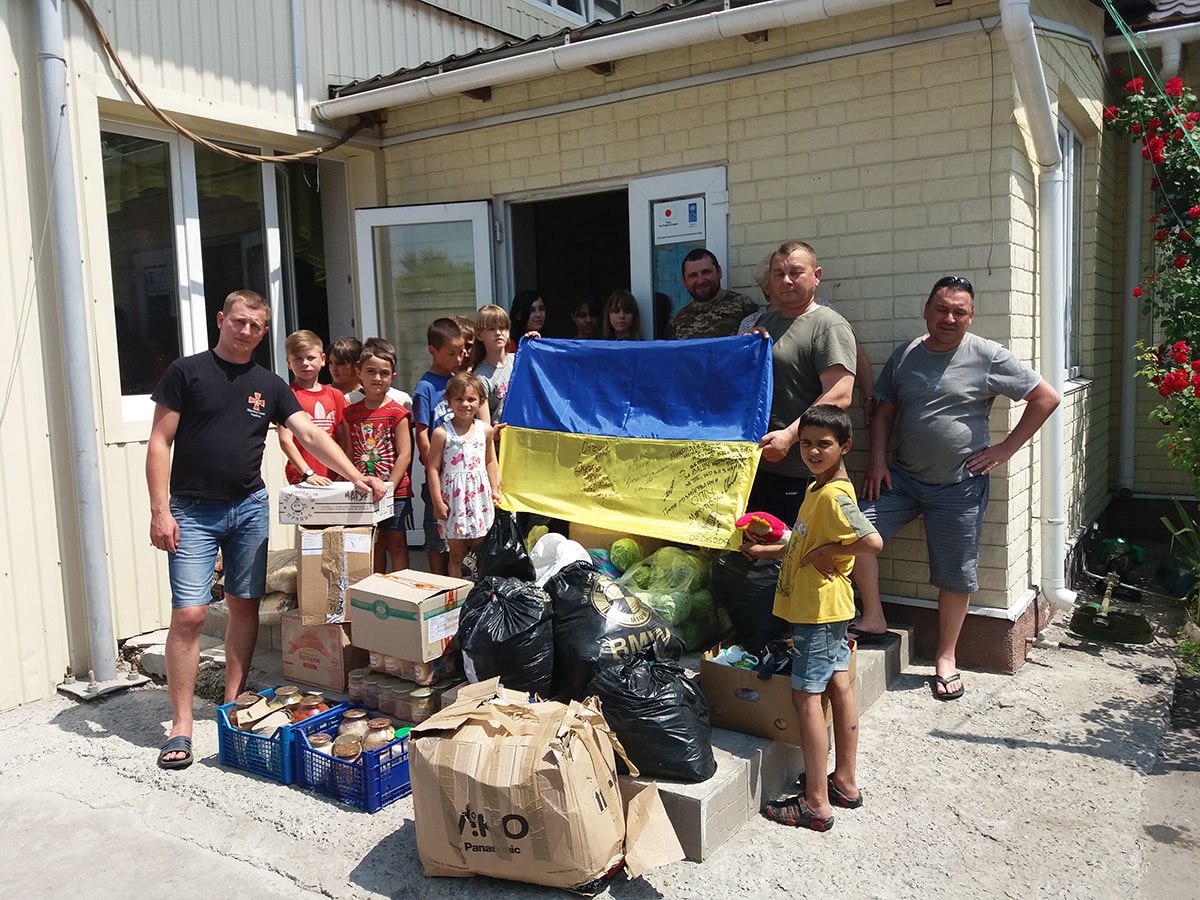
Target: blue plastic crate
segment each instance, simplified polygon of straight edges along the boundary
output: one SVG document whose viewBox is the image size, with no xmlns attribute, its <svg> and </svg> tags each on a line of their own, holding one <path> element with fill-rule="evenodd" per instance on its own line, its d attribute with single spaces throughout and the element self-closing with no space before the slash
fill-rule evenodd
<svg viewBox="0 0 1200 900">
<path fill-rule="evenodd" d="M 365 707 L 351 705 L 333 712 L 333 718 L 309 719 L 297 725 L 297 747 L 299 751 L 298 780 L 302 785 L 322 794 L 372 813 L 412 793 L 408 757 L 408 728 L 397 729 L 397 741 L 378 750 L 364 751 L 358 761 L 347 762 L 314 750 L 308 742 L 309 736 L 318 733 L 336 734 L 344 713 L 349 709 Z"/>
<path fill-rule="evenodd" d="M 222 765 L 242 769 L 287 784 L 296 783 L 299 764 L 299 747 L 294 736 L 300 724 L 317 724 L 323 720 L 333 719 L 339 722 L 346 703 L 335 704 L 327 711 L 311 717 L 298 725 L 282 726 L 270 737 L 240 730 L 231 724 L 229 716 L 236 708 L 236 703 L 228 703 L 217 708 L 219 760 Z M 273 697 L 274 689 L 259 692 L 260 696 Z"/>
</svg>

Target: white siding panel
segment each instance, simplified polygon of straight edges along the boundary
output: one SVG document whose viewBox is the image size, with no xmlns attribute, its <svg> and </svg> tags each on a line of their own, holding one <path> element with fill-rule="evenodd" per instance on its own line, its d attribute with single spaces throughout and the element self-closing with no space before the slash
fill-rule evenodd
<svg viewBox="0 0 1200 900">
<path fill-rule="evenodd" d="M 0 451 L 6 474 L 0 487 L 0 710 L 49 695 L 67 663 L 64 593 L 58 561 L 58 506 L 69 498 L 55 496 L 52 461 L 59 451 L 50 438 L 52 416 L 61 417 L 61 409 L 52 413 L 47 384 L 61 381 L 62 361 L 55 356 L 53 260 L 50 244 L 45 244 L 37 258 L 37 273 L 30 261 L 45 232 L 46 193 L 39 111 L 40 105 L 35 55 L 36 33 L 31 5 L 17 0 L 3 0 L 3 17 L 9 39 L 0 44 L 3 81 L 0 91 L 0 210 L 7 239 L 0 243 L 0 306 L 6 327 L 0 330 Z"/>
<path fill-rule="evenodd" d="M 305 50 L 305 81 L 310 104 L 328 98 L 327 88 L 331 84 L 343 84 L 442 59 L 452 54 L 464 54 L 481 47 L 492 47 L 511 39 L 509 35 L 440 10 L 422 0 L 396 0 L 387 4 L 376 0 L 344 0 L 338 4 L 302 3 Z"/>
</svg>

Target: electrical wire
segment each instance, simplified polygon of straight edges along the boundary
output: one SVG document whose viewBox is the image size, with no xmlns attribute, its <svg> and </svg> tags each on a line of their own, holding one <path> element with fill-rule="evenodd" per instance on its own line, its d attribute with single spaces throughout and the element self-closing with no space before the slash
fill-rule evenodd
<svg viewBox="0 0 1200 900">
<path fill-rule="evenodd" d="M 184 137 L 218 154 L 237 159 L 262 163 L 278 163 L 311 159 L 343 145 L 374 123 L 370 118 L 360 117 L 358 123 L 331 144 L 305 151 L 281 155 L 264 155 L 243 152 L 226 147 L 209 140 L 192 131 L 161 109 L 146 95 L 123 63 L 104 29 L 86 0 L 73 0 L 100 42 L 104 50 L 130 91 L 163 123 Z"/>
</svg>

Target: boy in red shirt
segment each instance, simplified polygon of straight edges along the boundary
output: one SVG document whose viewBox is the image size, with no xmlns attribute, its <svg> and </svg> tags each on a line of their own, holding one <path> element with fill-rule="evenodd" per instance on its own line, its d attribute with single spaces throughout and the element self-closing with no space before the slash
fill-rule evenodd
<svg viewBox="0 0 1200 900">
<path fill-rule="evenodd" d="M 345 446 L 345 423 L 343 419 L 346 403 L 343 393 L 332 386 L 318 383 L 318 375 L 327 362 L 319 335 L 307 330 L 299 330 L 288 336 L 285 343 L 287 365 L 292 374 L 291 389 L 303 409 L 322 430 L 334 437 L 340 446 Z M 277 430 L 279 443 L 288 461 L 284 470 L 289 484 L 303 483 L 321 486 L 331 484 L 330 473 L 326 466 L 297 444 L 289 430 L 280 425 Z M 349 477 L 351 473 L 332 473 L 336 476 Z"/>
</svg>

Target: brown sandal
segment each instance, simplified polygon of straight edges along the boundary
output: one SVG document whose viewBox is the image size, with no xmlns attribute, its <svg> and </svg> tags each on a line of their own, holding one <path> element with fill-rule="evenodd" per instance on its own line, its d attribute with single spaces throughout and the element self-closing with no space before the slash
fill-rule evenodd
<svg viewBox="0 0 1200 900">
<path fill-rule="evenodd" d="M 813 813 L 802 796 L 798 795 L 784 800 L 769 802 L 762 811 L 762 815 L 772 821 L 792 827 L 803 827 L 820 832 L 825 832 L 832 828 L 834 821 L 833 817 L 820 817 Z"/>
</svg>

